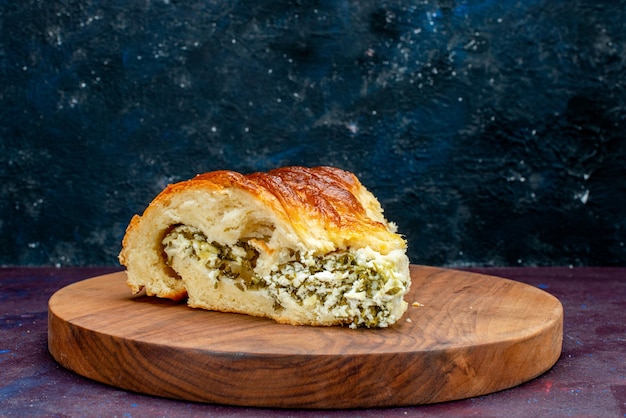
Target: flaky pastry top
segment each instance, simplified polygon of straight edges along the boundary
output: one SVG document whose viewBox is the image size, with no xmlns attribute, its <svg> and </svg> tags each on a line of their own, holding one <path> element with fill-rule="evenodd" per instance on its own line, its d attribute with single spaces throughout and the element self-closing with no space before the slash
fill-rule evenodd
<svg viewBox="0 0 626 418">
<path fill-rule="evenodd" d="M 248 193 L 272 210 L 276 216 L 292 229 L 299 238 L 309 248 L 324 252 L 355 247 L 368 247 L 385 255 L 393 250 L 406 248 L 406 242 L 399 234 L 395 233 L 395 225 L 386 220 L 379 202 L 360 182 L 354 174 L 334 167 L 323 166 L 310 168 L 298 166 L 290 166 L 275 169 L 267 172 L 257 172 L 245 175 L 233 171 L 223 170 L 200 174 L 192 179 L 168 186 L 148 207 L 167 206 L 170 198 L 187 189 L 211 192 L 230 189 L 239 189 Z M 129 229 L 134 228 L 132 221 Z"/>
</svg>

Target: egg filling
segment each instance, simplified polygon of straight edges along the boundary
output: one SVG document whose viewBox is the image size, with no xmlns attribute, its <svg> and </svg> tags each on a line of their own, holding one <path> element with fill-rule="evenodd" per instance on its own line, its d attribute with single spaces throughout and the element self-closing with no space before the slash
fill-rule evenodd
<svg viewBox="0 0 626 418">
<path fill-rule="evenodd" d="M 184 271 L 190 263 L 206 272 L 207 285 L 217 289 L 225 283 L 233 284 L 242 292 L 261 292 L 273 300 L 273 309 L 278 312 L 296 304 L 322 318 L 335 317 L 352 328 L 361 327 L 385 327 L 397 321 L 398 312 L 405 310 L 398 307 L 405 303 L 403 298 L 410 284 L 397 270 L 395 261 L 399 254 L 382 255 L 368 248 L 353 250 L 338 251 L 322 255 L 289 249 L 281 250 L 276 263 L 269 269 L 256 269 L 261 251 L 254 239 L 247 240 L 243 239 L 231 245 L 226 245 L 211 241 L 197 228 L 187 225 L 178 225 L 171 229 L 162 240 L 165 262 L 179 277 L 184 277 Z"/>
</svg>

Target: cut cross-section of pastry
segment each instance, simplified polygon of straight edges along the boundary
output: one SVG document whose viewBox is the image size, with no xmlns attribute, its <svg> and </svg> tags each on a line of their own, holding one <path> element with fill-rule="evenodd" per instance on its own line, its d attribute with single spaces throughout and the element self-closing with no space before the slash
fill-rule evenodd
<svg viewBox="0 0 626 418">
<path fill-rule="evenodd" d="M 147 295 L 179 300 L 185 298 L 191 307 L 271 318 L 278 322 L 296 325 L 348 325 L 352 327 L 386 327 L 398 321 L 408 307 L 403 297 L 410 287 L 409 261 L 406 255 L 406 242 L 396 231 L 396 226 L 385 219 L 380 203 L 359 181 L 354 174 L 332 167 L 284 167 L 264 173 L 243 174 L 224 170 L 201 174 L 190 180 L 170 185 L 153 200 L 141 216 L 134 216 L 127 229 L 118 260 L 127 268 L 127 283 L 135 294 L 145 288 Z"/>
</svg>

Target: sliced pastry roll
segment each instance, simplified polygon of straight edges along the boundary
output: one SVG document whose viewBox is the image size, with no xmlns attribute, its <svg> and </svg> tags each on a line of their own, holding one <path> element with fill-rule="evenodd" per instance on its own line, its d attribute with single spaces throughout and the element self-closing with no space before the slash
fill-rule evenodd
<svg viewBox="0 0 626 418">
<path fill-rule="evenodd" d="M 395 225 L 387 221 L 377 200 L 352 173 L 330 167 L 284 167 L 267 172 L 244 175 L 231 171 L 219 171 L 202 174 L 190 180 L 170 185 L 153 200 L 142 215 L 133 216 L 123 240 L 119 260 L 126 267 L 128 285 L 135 294 L 145 288 L 147 295 L 179 300 L 185 298 L 191 307 L 271 318 L 278 322 L 296 325 L 347 325 L 351 327 L 386 327 L 398 321 L 408 307 L 403 298 L 410 286 L 409 263 L 406 253 L 406 242 L 396 231 Z"/>
</svg>

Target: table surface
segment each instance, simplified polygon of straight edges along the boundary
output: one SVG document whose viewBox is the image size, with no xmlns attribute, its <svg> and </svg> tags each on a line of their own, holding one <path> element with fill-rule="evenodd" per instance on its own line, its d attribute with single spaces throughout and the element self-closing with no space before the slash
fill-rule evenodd
<svg viewBox="0 0 626 418">
<path fill-rule="evenodd" d="M 564 330 L 562 355 L 554 367 L 534 380 L 510 389 L 480 397 L 431 405 L 371 410 L 323 411 L 325 417 L 338 416 L 372 417 L 385 416 L 502 416 L 514 417 L 545 416 L 626 416 L 626 268 L 581 268 L 540 267 L 536 268 L 475 268 L 471 271 L 512 279 L 538 287 L 558 298 L 564 306 Z M 290 416 L 311 417 L 320 415 L 320 411 L 296 410 L 276 410 L 236 407 L 188 402 L 153 397 L 121 390 L 81 377 L 57 364 L 47 350 L 47 301 L 54 292 L 71 283 L 87 278 L 120 270 L 112 267 L 66 268 L 3 267 L 0 271 L 0 416 L 91 416 L 96 415 L 137 417 L 146 416 L 256 416 Z"/>
</svg>

